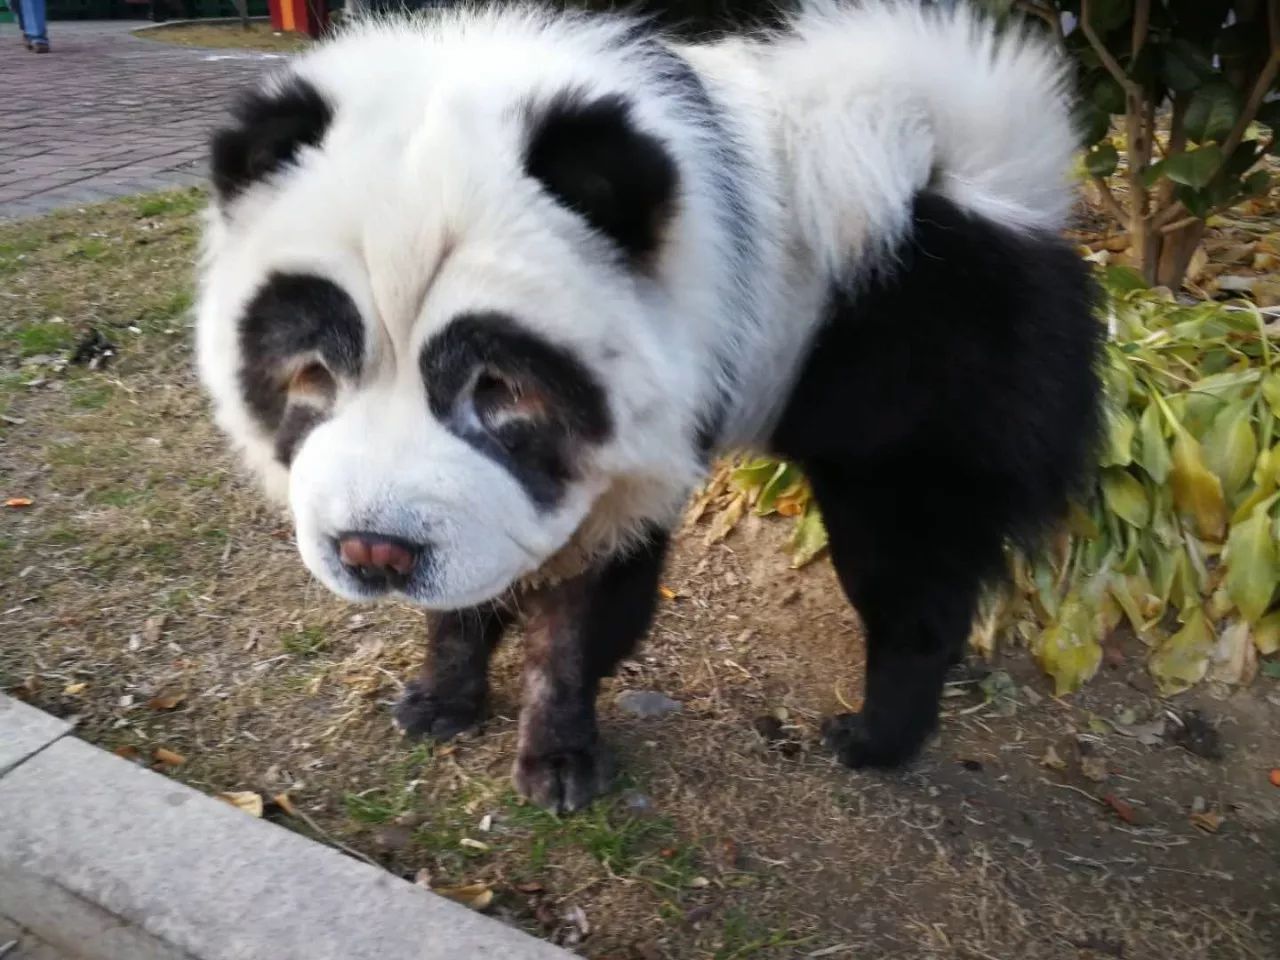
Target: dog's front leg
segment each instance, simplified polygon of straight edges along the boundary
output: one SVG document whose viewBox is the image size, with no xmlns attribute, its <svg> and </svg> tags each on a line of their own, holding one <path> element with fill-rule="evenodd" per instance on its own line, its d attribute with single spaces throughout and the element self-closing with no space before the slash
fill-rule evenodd
<svg viewBox="0 0 1280 960">
<path fill-rule="evenodd" d="M 634 553 L 607 561 L 603 566 L 532 595 L 528 600 L 531 616 L 527 627 L 518 752 L 513 774 L 518 792 L 556 814 L 581 809 L 607 788 L 612 774 L 611 763 L 598 737 L 595 703 L 600 679 L 612 672 L 617 663 L 630 653 L 651 622 L 667 538 L 663 533 Z"/>
</svg>

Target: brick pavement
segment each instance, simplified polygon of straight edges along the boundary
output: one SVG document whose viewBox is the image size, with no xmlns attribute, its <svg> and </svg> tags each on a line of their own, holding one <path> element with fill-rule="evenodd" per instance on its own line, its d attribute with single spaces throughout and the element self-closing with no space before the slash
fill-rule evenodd
<svg viewBox="0 0 1280 960">
<path fill-rule="evenodd" d="M 280 56 L 243 51 L 180 48 L 135 37 L 129 32 L 143 25 L 138 22 L 51 22 L 52 53 L 40 56 L 23 51 L 16 24 L 0 24 L 0 221 L 139 192 L 203 183 L 207 132 L 218 121 L 235 91 L 280 62 Z"/>
</svg>

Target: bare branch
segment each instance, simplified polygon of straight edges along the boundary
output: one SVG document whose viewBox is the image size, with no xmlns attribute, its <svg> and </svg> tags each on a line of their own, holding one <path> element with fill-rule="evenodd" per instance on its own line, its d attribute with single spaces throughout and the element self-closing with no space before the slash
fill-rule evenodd
<svg viewBox="0 0 1280 960">
<path fill-rule="evenodd" d="M 1091 18 L 1090 0 L 1081 0 L 1081 10 L 1080 23 L 1086 38 L 1104 66 L 1130 97 L 1140 99 L 1142 95 L 1141 88 L 1126 75 L 1122 67 L 1101 41 L 1092 25 Z"/>
<path fill-rule="evenodd" d="M 1123 227 L 1128 221 L 1128 216 L 1103 177 L 1093 176 L 1092 181 L 1098 190 L 1101 204 L 1106 211 Z"/>
<path fill-rule="evenodd" d="M 1059 42 L 1064 40 L 1061 21 L 1059 14 L 1050 7 L 1043 6 L 1035 0 L 1015 0 L 1014 7 L 1031 16 L 1037 17 L 1046 23 L 1052 33 Z"/>
</svg>

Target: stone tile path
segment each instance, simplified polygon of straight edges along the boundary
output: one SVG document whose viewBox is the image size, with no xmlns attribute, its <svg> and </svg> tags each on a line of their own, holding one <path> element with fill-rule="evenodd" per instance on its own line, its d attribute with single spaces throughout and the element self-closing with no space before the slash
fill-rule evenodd
<svg viewBox="0 0 1280 960">
<path fill-rule="evenodd" d="M 16 24 L 0 24 L 0 219 L 12 219 L 128 194 L 203 182 L 206 139 L 211 125 L 219 121 L 234 92 L 281 61 L 280 55 L 230 50 L 203 50 L 177 47 L 131 36 L 142 22 L 57 22 L 49 24 L 53 53 L 38 56 L 24 51 Z"/>
</svg>

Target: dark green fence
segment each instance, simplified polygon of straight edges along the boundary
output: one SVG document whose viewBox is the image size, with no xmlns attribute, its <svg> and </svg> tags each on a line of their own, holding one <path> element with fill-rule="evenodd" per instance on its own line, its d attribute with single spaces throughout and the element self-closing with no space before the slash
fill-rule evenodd
<svg viewBox="0 0 1280 960">
<path fill-rule="evenodd" d="M 169 19 L 195 19 L 237 17 L 238 12 L 232 0 L 158 0 L 127 3 L 122 0 L 47 0 L 47 16 L 51 20 L 96 19 L 145 19 L 151 16 L 153 9 Z M 268 0 L 249 0 L 248 6 L 250 16 L 266 16 L 268 12 Z"/>
</svg>

